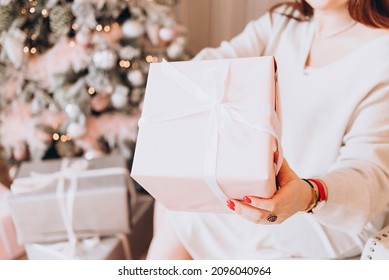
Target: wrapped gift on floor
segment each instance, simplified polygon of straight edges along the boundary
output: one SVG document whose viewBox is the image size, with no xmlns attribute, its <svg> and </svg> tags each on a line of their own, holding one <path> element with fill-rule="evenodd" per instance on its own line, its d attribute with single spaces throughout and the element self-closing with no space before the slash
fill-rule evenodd
<svg viewBox="0 0 389 280">
<path fill-rule="evenodd" d="M 280 145 L 281 126 L 279 120 L 279 104 L 277 92 L 276 64 L 273 57 L 248 58 L 167 63 L 166 61 L 151 65 L 148 80 L 131 176 L 144 188 L 165 206 L 172 210 L 219 212 L 227 211 L 226 202 L 228 198 L 240 199 L 247 194 L 267 198 L 272 197 L 276 191 L 275 177 L 282 160 L 282 153 Z M 278 149 L 280 153 L 277 164 L 274 164 L 274 153 Z"/>
<path fill-rule="evenodd" d="M 75 246 L 71 246 L 68 242 L 39 244 L 35 243 L 30 244 L 26 244 L 26 248 L 27 258 L 31 260 L 123 260 L 129 258 L 127 235 L 123 234 L 122 235 L 99 238 L 93 238 L 82 240 Z"/>
<path fill-rule="evenodd" d="M 96 238 L 82 240 L 72 247 L 69 242 L 52 243 L 26 244 L 26 250 L 28 259 L 35 260 L 57 260 L 74 259 L 97 260 L 112 260 L 135 259 L 143 259 L 145 256 L 153 235 L 153 197 L 146 195 L 139 195 L 136 204 L 132 221 L 133 226 L 130 235 L 121 234 L 100 239 Z"/>
<path fill-rule="evenodd" d="M 128 233 L 130 229 L 128 198 L 130 192 L 130 201 L 134 204 L 135 191 L 132 181 L 128 174 L 125 159 L 118 155 L 112 155 L 90 160 L 76 159 L 49 160 L 33 163 L 23 163 L 11 187 L 12 194 L 8 200 L 16 229 L 19 242 L 24 243 L 62 241 L 66 239 L 72 239 L 97 235 L 104 236 L 120 233 Z"/>
<path fill-rule="evenodd" d="M 12 220 L 10 212 L 6 203 L 6 198 L 10 193 L 9 189 L 4 186 L 0 185 L 0 260 L 13 259 L 17 258 L 23 255 L 24 251 L 23 247 L 18 244 L 17 241 L 15 229 Z"/>
</svg>

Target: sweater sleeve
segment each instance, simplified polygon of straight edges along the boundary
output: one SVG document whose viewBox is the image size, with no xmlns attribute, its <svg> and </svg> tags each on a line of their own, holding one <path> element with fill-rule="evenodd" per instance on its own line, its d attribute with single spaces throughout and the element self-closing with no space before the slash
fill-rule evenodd
<svg viewBox="0 0 389 280">
<path fill-rule="evenodd" d="M 271 29 L 272 25 L 272 17 L 269 12 L 256 20 L 249 22 L 245 28 L 242 33 L 241 33 L 235 37 L 230 41 L 223 41 L 218 48 L 206 48 L 201 51 L 195 56 L 194 60 L 199 60 L 231 58 L 246 57 L 258 56 L 262 55 L 266 46 Z"/>
<path fill-rule="evenodd" d="M 348 233 L 359 233 L 370 219 L 372 219 L 387 209 L 389 204 L 389 81 L 373 88 L 370 93 L 359 105 L 354 112 L 343 140 L 343 144 L 337 160 L 331 167 L 329 173 L 321 178 L 326 184 L 328 188 L 328 202 L 316 215 L 322 224 Z"/>
</svg>

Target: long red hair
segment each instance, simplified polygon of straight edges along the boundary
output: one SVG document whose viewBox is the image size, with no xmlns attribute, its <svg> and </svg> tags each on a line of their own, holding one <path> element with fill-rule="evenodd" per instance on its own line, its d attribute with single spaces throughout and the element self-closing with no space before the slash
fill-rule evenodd
<svg viewBox="0 0 389 280">
<path fill-rule="evenodd" d="M 356 21 L 368 26 L 378 28 L 389 28 L 389 0 L 349 0 L 348 9 L 351 17 Z M 305 20 L 309 19 L 313 16 L 314 12 L 313 8 L 304 0 L 297 0 L 293 3 L 288 3 L 286 4 L 291 5 L 300 12 L 303 17 L 298 20 Z M 275 6 L 278 7 L 279 5 Z"/>
</svg>

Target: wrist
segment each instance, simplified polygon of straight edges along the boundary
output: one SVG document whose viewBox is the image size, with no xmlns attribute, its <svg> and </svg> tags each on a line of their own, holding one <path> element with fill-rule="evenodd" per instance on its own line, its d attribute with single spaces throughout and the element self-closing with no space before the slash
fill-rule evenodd
<svg viewBox="0 0 389 280">
<path fill-rule="evenodd" d="M 300 212 L 304 213 L 308 213 L 316 206 L 318 198 L 318 193 L 314 185 L 309 180 L 305 179 L 301 179 L 307 187 L 308 186 L 309 186 L 311 197 L 310 195 L 310 200 L 306 207 L 301 211 Z"/>
<path fill-rule="evenodd" d="M 312 192 L 313 199 L 308 207 L 305 211 L 306 213 L 313 214 L 320 210 L 325 204 L 327 200 L 328 194 L 328 192 L 325 184 L 321 181 L 317 179 L 313 179 L 309 178 L 311 179 L 302 179 L 307 183 L 308 183 L 313 191 Z"/>
</svg>

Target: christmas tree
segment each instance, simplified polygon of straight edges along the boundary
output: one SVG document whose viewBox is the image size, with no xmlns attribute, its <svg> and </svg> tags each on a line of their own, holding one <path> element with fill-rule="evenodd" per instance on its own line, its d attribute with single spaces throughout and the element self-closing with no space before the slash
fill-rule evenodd
<svg viewBox="0 0 389 280">
<path fill-rule="evenodd" d="M 45 158 L 83 155 L 87 157 L 92 157 L 118 150 L 128 158 L 132 156 L 149 64 L 160 61 L 164 58 L 168 60 L 183 60 L 188 59 L 185 49 L 185 29 L 176 22 L 174 15 L 177 0 L 0 0 L 0 151 L 7 162 L 20 162 L 26 160 L 39 160 Z"/>
</svg>

